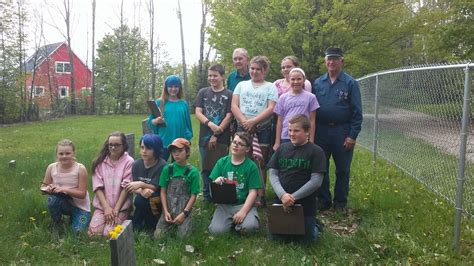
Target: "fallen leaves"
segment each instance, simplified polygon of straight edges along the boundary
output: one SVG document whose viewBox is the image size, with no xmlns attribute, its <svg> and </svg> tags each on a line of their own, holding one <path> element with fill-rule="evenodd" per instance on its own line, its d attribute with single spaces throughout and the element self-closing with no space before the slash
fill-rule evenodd
<svg viewBox="0 0 474 266">
<path fill-rule="evenodd" d="M 355 233 L 359 227 L 360 219 L 357 215 L 357 211 L 353 209 L 346 209 L 345 212 L 340 212 L 326 211 L 321 213 L 321 219 L 324 225 L 328 228 L 335 233 L 339 235 L 351 235 Z"/>
</svg>

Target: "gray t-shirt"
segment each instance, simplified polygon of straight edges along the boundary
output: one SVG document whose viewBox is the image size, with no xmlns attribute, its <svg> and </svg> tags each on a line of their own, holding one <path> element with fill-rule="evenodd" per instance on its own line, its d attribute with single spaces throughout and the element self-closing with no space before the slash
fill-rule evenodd
<svg viewBox="0 0 474 266">
<path fill-rule="evenodd" d="M 211 87 L 203 88 L 199 91 L 195 101 L 195 107 L 201 107 L 203 115 L 207 117 L 210 121 L 217 125 L 221 123 L 228 113 L 231 113 L 232 92 L 228 89 L 218 92 L 214 92 Z M 207 126 L 201 123 L 200 127 L 199 140 L 199 146 L 205 146 L 208 141 L 213 134 L 212 130 Z M 222 134 L 217 135 L 217 142 L 222 144 L 229 145 L 230 139 L 230 127 L 227 127 Z"/>
<path fill-rule="evenodd" d="M 159 158 L 157 163 L 151 167 L 149 168 L 145 168 L 143 159 L 139 159 L 135 161 L 132 167 L 132 173 L 133 181 L 141 181 L 148 184 L 152 184 L 156 186 L 157 190 L 160 189 L 159 184 L 159 178 L 163 168 L 166 164 L 166 160 L 165 162 L 162 158 Z"/>
</svg>

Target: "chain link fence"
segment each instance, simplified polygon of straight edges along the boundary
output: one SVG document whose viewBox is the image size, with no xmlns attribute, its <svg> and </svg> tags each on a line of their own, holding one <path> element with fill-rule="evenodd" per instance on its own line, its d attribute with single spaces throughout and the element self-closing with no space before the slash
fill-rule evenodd
<svg viewBox="0 0 474 266">
<path fill-rule="evenodd" d="M 456 64 L 396 69 L 372 74 L 359 79 L 363 105 L 364 116 L 363 129 L 358 139 L 359 144 L 374 152 L 374 158 L 380 156 L 394 164 L 434 192 L 444 198 L 456 208 L 455 235 L 455 247 L 459 241 L 456 237 L 462 213 L 474 220 L 474 158 L 473 107 L 472 64 Z"/>
</svg>

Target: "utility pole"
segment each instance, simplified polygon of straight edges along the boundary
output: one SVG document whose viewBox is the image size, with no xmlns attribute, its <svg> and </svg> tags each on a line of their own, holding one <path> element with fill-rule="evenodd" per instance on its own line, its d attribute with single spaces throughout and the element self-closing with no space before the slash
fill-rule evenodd
<svg viewBox="0 0 474 266">
<path fill-rule="evenodd" d="M 185 56 L 184 39 L 183 31 L 182 18 L 181 10 L 180 5 L 180 0 L 178 0 L 178 11 L 177 13 L 180 24 L 181 43 L 182 49 L 182 56 L 183 74 L 183 78 L 184 82 L 183 91 L 185 99 L 187 99 L 189 103 L 189 96 L 188 90 L 187 92 L 188 86 L 187 73 Z"/>
</svg>

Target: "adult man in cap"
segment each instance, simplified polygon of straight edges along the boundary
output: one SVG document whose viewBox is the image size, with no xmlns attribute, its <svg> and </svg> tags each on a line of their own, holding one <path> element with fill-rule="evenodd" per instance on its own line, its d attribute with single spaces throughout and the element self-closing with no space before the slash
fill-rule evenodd
<svg viewBox="0 0 474 266">
<path fill-rule="evenodd" d="M 344 63 L 343 51 L 339 48 L 330 47 L 325 51 L 325 64 L 328 72 L 314 81 L 313 92 L 316 96 L 321 108 L 317 109 L 317 123 L 315 135 L 315 143 L 323 149 L 326 155 L 327 165 L 327 170 L 320 188 L 318 192 L 318 206 L 320 210 L 327 210 L 332 206 L 337 210 L 343 210 L 346 208 L 349 189 L 349 184 L 350 168 L 356 139 L 361 129 L 362 117 L 361 97 L 359 86 L 356 80 L 342 70 Z M 331 197 L 331 193 L 329 187 L 329 160 L 332 155 L 336 168 L 335 173 L 336 177 L 334 189 L 334 198 Z"/>
<path fill-rule="evenodd" d="M 233 58 L 232 56 L 233 63 L 235 70 L 230 73 L 227 79 L 227 89 L 233 92 L 235 88 L 240 81 L 250 80 L 249 67 L 249 56 L 247 50 L 243 48 L 236 48 L 233 52 Z"/>
</svg>

